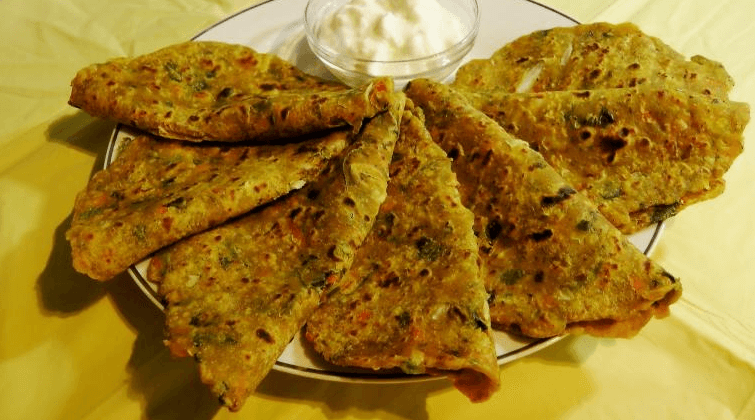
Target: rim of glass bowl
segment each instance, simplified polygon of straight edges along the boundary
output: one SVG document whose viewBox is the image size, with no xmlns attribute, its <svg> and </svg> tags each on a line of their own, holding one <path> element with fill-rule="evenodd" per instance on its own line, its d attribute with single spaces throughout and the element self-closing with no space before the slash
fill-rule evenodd
<svg viewBox="0 0 755 420">
<path fill-rule="evenodd" d="M 471 46 L 479 31 L 480 19 L 479 6 L 477 0 L 471 0 L 474 16 L 474 21 L 469 31 L 461 40 L 445 50 L 425 56 L 410 59 L 396 60 L 377 60 L 353 57 L 344 54 L 327 47 L 320 43 L 314 32 L 316 24 L 310 18 L 310 7 L 313 1 L 308 1 L 305 9 L 304 18 L 306 37 L 310 46 L 318 56 L 325 57 L 331 65 L 341 67 L 345 64 L 400 65 L 405 65 L 413 63 L 442 59 L 445 57 L 455 57 L 462 52 L 467 53 Z M 344 69 L 346 71 L 363 74 L 368 74 L 354 69 Z M 334 59 L 338 59 L 337 63 Z M 451 62 L 456 60 L 448 60 Z"/>
</svg>

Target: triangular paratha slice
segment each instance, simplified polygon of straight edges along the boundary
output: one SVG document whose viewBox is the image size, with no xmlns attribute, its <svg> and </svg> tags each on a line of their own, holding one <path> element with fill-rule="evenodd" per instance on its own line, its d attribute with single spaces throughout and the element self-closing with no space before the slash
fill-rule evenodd
<svg viewBox="0 0 755 420">
<path fill-rule="evenodd" d="M 432 373 L 447 374 L 458 389 L 474 401 L 484 401 L 499 387 L 498 368 L 491 331 L 487 295 L 482 279 L 478 275 L 476 241 L 472 231 L 473 215 L 461 204 L 450 162 L 443 151 L 429 137 L 418 110 L 406 110 L 402 121 L 401 133 L 394 152 L 386 201 L 382 204 L 375 226 L 357 252 L 354 263 L 345 276 L 343 288 L 330 296 L 307 322 L 306 336 L 326 359 L 335 364 L 375 369 L 399 368 L 409 374 Z"/>
<path fill-rule="evenodd" d="M 197 235 L 161 251 L 152 258 L 148 270 L 148 278 L 159 284 L 158 292 L 166 305 L 166 344 L 174 356 L 192 356 L 198 361 L 201 378 L 224 405 L 233 411 L 237 411 L 271 368 L 284 349 L 331 288 L 337 287 L 344 273 L 350 267 L 357 249 L 373 225 L 380 205 L 385 198 L 390 158 L 397 138 L 404 100 L 398 100 L 390 112 L 381 113 L 367 122 L 353 144 L 329 165 L 326 173 L 302 189 L 228 224 Z"/>
<path fill-rule="evenodd" d="M 479 90 L 502 89 L 512 92 L 533 92 L 559 90 L 581 90 L 601 88 L 617 88 L 650 85 L 673 89 L 681 88 L 691 92 L 725 98 L 733 85 L 733 80 L 721 64 L 700 56 L 695 56 L 688 60 L 656 37 L 648 36 L 632 23 L 614 24 L 600 22 L 537 31 L 521 37 L 502 47 L 488 59 L 473 60 L 461 67 L 452 86 Z"/>
<path fill-rule="evenodd" d="M 141 136 L 129 140 L 109 167 L 95 174 L 86 187 L 76 198 L 72 223 L 65 236 L 71 244 L 74 268 L 95 279 L 107 280 L 159 249 L 182 238 L 214 226 L 301 187 L 319 175 L 331 158 L 342 152 L 349 143 L 350 130 L 339 130 L 287 145 L 235 146 L 200 145 Z"/>
<path fill-rule="evenodd" d="M 414 80 L 407 88 L 407 96 L 425 111 L 427 127 L 433 138 L 453 160 L 453 168 L 459 180 L 462 203 L 475 213 L 475 226 L 486 285 L 490 294 L 490 309 L 493 323 L 535 337 L 546 337 L 568 332 L 582 331 L 598 335 L 625 337 L 633 335 L 653 316 L 662 316 L 668 313 L 668 306 L 680 296 L 680 282 L 643 254 L 600 214 L 594 204 L 563 180 L 545 160 L 525 142 L 511 137 L 497 123 L 474 108 L 449 87 L 427 80 Z"/>
<path fill-rule="evenodd" d="M 350 89 L 344 85 L 308 75 L 275 55 L 260 53 L 241 45 L 204 41 L 176 44 L 136 58 L 118 58 L 105 63 L 91 65 L 79 71 L 73 80 L 69 104 L 96 116 L 134 126 L 162 137 L 192 141 L 232 141 L 251 140 L 264 142 L 303 135 L 325 129 L 349 125 L 356 131 L 364 120 L 387 108 L 393 85 L 390 78 L 375 79 L 358 88 Z"/>
<path fill-rule="evenodd" d="M 587 196 L 609 220 L 624 233 L 632 233 L 673 215 L 690 204 L 715 197 L 725 189 L 723 175 L 743 149 L 742 133 L 749 120 L 749 106 L 744 103 L 732 102 L 677 90 L 645 86 L 634 88 L 528 93 L 508 93 L 501 90 L 476 92 L 460 90 L 473 106 L 495 120 L 512 136 L 526 141 L 546 159 L 570 185 Z"/>
</svg>

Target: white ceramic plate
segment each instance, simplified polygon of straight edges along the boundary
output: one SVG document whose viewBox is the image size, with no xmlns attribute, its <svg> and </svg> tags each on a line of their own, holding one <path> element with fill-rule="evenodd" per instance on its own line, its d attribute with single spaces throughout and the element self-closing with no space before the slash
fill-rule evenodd
<svg viewBox="0 0 755 420">
<path fill-rule="evenodd" d="M 193 40 L 212 40 L 247 45 L 258 51 L 275 53 L 310 74 L 332 78 L 308 47 L 304 33 L 303 16 L 306 0 L 270 0 L 244 10 L 219 22 L 195 36 Z M 573 26 L 577 21 L 561 13 L 532 1 L 522 0 L 477 0 L 481 13 L 481 23 L 477 40 L 467 59 L 488 57 L 507 42 L 533 31 L 559 26 Z M 431 380 L 438 377 L 426 375 L 406 375 L 399 371 L 379 372 L 334 366 L 326 362 L 297 335 L 276 362 L 274 369 L 299 375 L 334 381 L 378 383 Z M 494 335 L 499 364 L 504 364 L 533 353 L 558 341 L 560 337 L 545 339 L 527 339 L 496 331 Z M 157 297 L 155 285 L 146 281 L 146 270 L 148 261 L 143 261 L 128 270 L 138 285 L 156 306 L 163 308 Z M 663 223 L 630 236 L 632 243 L 647 254 L 651 251 L 663 229 Z M 121 139 L 138 134 L 127 127 L 119 125 L 113 133 L 105 160 L 106 167 L 113 161 Z"/>
</svg>

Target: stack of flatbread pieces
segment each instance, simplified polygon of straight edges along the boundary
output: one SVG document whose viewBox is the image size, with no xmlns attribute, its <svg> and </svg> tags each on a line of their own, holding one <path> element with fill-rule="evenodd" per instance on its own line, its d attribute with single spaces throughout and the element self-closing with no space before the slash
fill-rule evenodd
<svg viewBox="0 0 755 420">
<path fill-rule="evenodd" d="M 519 38 L 496 51 L 489 59 L 475 60 L 461 67 L 452 85 L 467 97 L 473 105 L 495 120 L 512 135 L 528 142 L 572 185 L 591 199 L 608 219 L 624 233 L 633 233 L 671 216 L 691 204 L 720 195 L 724 187 L 723 175 L 743 149 L 742 133 L 749 120 L 748 104 L 730 101 L 726 98 L 734 82 L 721 64 L 697 55 L 688 60 L 658 39 L 645 34 L 632 24 L 595 23 L 540 31 Z"/>
<path fill-rule="evenodd" d="M 306 75 L 276 57 L 240 46 L 217 43 L 185 43 L 132 59 L 119 59 L 85 68 L 74 78 L 71 103 L 95 114 L 147 131 L 122 143 L 113 164 L 95 175 L 76 200 L 72 225 L 67 234 L 72 248 L 75 269 L 104 281 L 149 256 L 148 279 L 156 283 L 166 312 L 166 344 L 174 355 L 195 357 L 203 380 L 223 404 L 236 411 L 264 377 L 288 343 L 326 298 L 354 287 L 359 271 L 349 270 L 356 258 L 364 268 L 365 257 L 356 257 L 374 224 L 385 228 L 389 216 L 377 212 L 385 200 L 391 159 L 393 178 L 403 171 L 405 194 L 448 210 L 426 221 L 410 248 L 430 265 L 414 274 L 445 286 L 425 303 L 444 310 L 441 320 L 454 320 L 459 326 L 440 338 L 423 325 L 423 310 L 397 295 L 408 311 L 398 315 L 402 326 L 425 334 L 425 343 L 399 362 L 407 373 L 443 373 L 451 376 L 455 385 L 473 401 L 486 400 L 498 387 L 498 371 L 485 288 L 478 272 L 471 213 L 459 203 L 455 179 L 443 151 L 432 143 L 413 107 L 404 112 L 405 95 L 393 92 L 392 79 L 381 77 L 355 89 Z M 421 172 L 428 183 L 419 195 L 405 189 L 422 185 L 405 183 Z M 384 348 L 374 354 L 377 359 L 390 360 L 392 349 Z M 400 153 L 392 153 L 400 131 L 404 133 Z M 411 221 L 411 215 L 396 212 L 404 219 L 398 225 Z M 420 294 L 423 283 L 417 281 L 412 287 Z M 399 261 L 405 255 L 398 253 L 389 260 Z M 385 317 L 377 308 L 374 319 Z M 381 255 L 390 255 L 390 246 Z"/>
<path fill-rule="evenodd" d="M 389 78 L 374 80 L 355 90 L 305 74 L 276 56 L 258 53 L 244 46 L 212 42 L 187 42 L 135 58 L 123 58 L 81 69 L 73 80 L 70 103 L 96 116 L 101 116 L 142 129 L 160 137 L 141 136 L 123 147 L 122 154 L 108 169 L 97 174 L 76 200 L 72 228 L 66 233 L 73 249 L 74 267 L 96 279 L 106 280 L 153 252 L 183 237 L 199 232 L 275 199 L 317 177 L 329 160 L 345 148 L 350 135 L 357 132 L 363 121 L 389 108 L 393 87 Z M 237 147 L 190 143 L 202 140 L 234 142 Z M 253 147 L 259 143 L 293 143 L 281 146 Z M 185 141 L 167 142 L 166 137 Z"/>
<path fill-rule="evenodd" d="M 669 305 L 681 295 L 679 281 L 645 256 L 599 213 L 593 203 L 567 183 L 544 159 L 525 142 L 512 137 L 494 121 L 475 109 L 458 93 L 448 86 L 422 79 L 411 81 L 405 92 L 425 113 L 427 127 L 433 138 L 453 160 L 453 169 L 459 180 L 462 203 L 475 214 L 475 225 L 483 276 L 488 290 L 492 322 L 532 337 L 548 337 L 566 332 L 584 331 L 597 335 L 628 337 L 633 335 L 654 315 L 666 315 Z"/>
<path fill-rule="evenodd" d="M 156 254 L 150 262 L 148 277 L 159 284 L 159 292 L 166 302 L 166 343 L 174 355 L 196 357 L 202 378 L 225 405 L 236 410 L 265 376 L 289 342 L 319 304 L 325 293 L 338 286 L 374 221 L 381 203 L 385 198 L 389 165 L 404 104 L 398 101 L 392 109 L 371 119 L 347 150 L 315 181 L 296 192 L 240 219 L 192 237 Z"/>
<path fill-rule="evenodd" d="M 444 375 L 472 401 L 484 401 L 500 387 L 492 328 L 536 338 L 583 332 L 601 336 L 632 337 L 653 317 L 663 317 L 681 294 L 681 282 L 634 247 L 624 236 L 671 216 L 693 202 L 714 197 L 724 189 L 723 175 L 742 149 L 742 132 L 749 119 L 749 107 L 726 99 L 733 82 L 721 65 L 698 56 L 689 60 L 631 25 L 600 24 L 541 31 L 515 40 L 486 60 L 474 60 L 461 68 L 452 86 L 421 79 L 412 81 L 403 92 L 395 92 L 391 77 L 376 78 L 354 88 L 305 74 L 284 60 L 243 46 L 213 42 L 186 42 L 135 58 L 121 58 L 84 68 L 73 78 L 70 104 L 92 114 L 133 127 L 139 134 L 122 141 L 113 164 L 96 174 L 77 198 L 68 234 L 75 269 L 103 281 L 148 258 L 147 278 L 156 284 L 166 312 L 165 342 L 173 355 L 194 357 L 203 380 L 225 407 L 238 411 L 299 330 L 325 359 L 337 365 Z"/>
<path fill-rule="evenodd" d="M 457 188 L 457 181 L 443 150 L 435 144 L 424 126 L 421 112 L 410 104 L 402 120 L 400 133 L 390 170 L 387 197 L 381 206 L 375 225 L 357 254 L 352 268 L 347 272 L 344 287 L 332 295 L 308 321 L 306 336 L 326 359 L 336 364 L 376 369 L 399 368 L 408 373 L 446 371 L 457 387 L 473 401 L 485 401 L 498 387 L 498 371 L 485 289 L 477 264 L 477 245 L 472 231 L 473 214 L 462 205 Z"/>
</svg>

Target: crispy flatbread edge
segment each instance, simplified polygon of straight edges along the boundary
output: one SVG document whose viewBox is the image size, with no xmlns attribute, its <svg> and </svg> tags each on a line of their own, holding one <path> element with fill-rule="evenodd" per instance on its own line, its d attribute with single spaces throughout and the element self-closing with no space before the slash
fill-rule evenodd
<svg viewBox="0 0 755 420">
<path fill-rule="evenodd" d="M 288 113 L 293 112 L 308 115 L 301 124 L 291 127 L 286 127 L 277 121 L 286 119 L 277 114 L 283 111 L 269 111 L 258 116 L 258 121 L 262 121 L 261 117 L 272 122 L 270 127 L 249 126 L 248 121 L 239 123 L 248 125 L 238 130 L 239 136 L 220 136 L 198 130 L 182 123 L 161 124 L 135 117 L 138 113 L 136 109 L 111 104 L 106 107 L 98 106 L 96 97 L 101 94 L 89 86 L 98 68 L 115 60 L 104 63 L 91 65 L 79 70 L 71 82 L 71 91 L 67 102 L 69 106 L 82 110 L 91 116 L 117 122 L 140 129 L 160 137 L 191 142 L 201 142 L 206 141 L 225 142 L 254 141 L 264 144 L 305 135 L 318 131 L 347 126 L 352 126 L 354 133 L 358 132 L 365 120 L 387 110 L 390 106 L 394 85 L 393 78 L 384 76 L 374 78 L 357 87 L 349 88 L 345 85 L 342 91 L 320 92 L 330 105 L 337 102 L 339 96 L 351 96 L 351 106 L 349 110 L 364 108 L 364 112 L 351 115 L 330 116 L 328 120 L 317 121 L 316 115 L 320 110 L 320 104 L 300 104 L 296 99 L 307 91 L 295 90 L 267 98 L 274 102 L 278 101 L 292 108 L 281 107 Z M 237 103 L 233 107 L 243 115 L 253 111 L 254 100 L 247 103 Z M 205 118 L 213 117 L 216 110 L 206 107 L 197 109 L 197 114 Z M 127 62 L 134 58 L 117 58 Z M 281 128 L 287 128 L 281 133 Z M 241 109 L 248 107 L 253 109 Z"/>
<path fill-rule="evenodd" d="M 670 305 L 677 301 L 681 297 L 682 293 L 681 287 L 671 290 L 662 298 L 651 303 L 650 307 L 639 311 L 631 318 L 620 320 L 598 320 L 574 322 L 566 325 L 565 333 L 578 334 L 587 334 L 599 337 L 624 338 L 631 338 L 637 335 L 644 326 L 653 318 L 660 319 L 664 318 L 670 315 Z"/>
<path fill-rule="evenodd" d="M 637 311 L 632 317 L 621 319 L 599 319 L 568 322 L 560 336 L 567 335 L 580 335 L 585 334 L 597 337 L 630 339 L 634 337 L 653 319 L 662 319 L 670 316 L 670 306 L 678 300 L 682 294 L 681 286 L 669 291 L 660 299 L 648 302 L 648 307 Z M 493 322 L 493 328 L 503 330 L 518 336 L 532 338 L 550 338 L 555 336 L 539 336 L 531 334 L 524 334 L 517 325 L 503 325 Z M 676 284 L 680 285 L 678 278 Z"/>
<path fill-rule="evenodd" d="M 364 112 L 351 115 L 331 115 L 326 119 L 316 117 L 322 112 L 320 104 L 302 103 L 299 98 L 305 96 L 305 91 L 294 90 L 280 93 L 276 96 L 268 98 L 271 102 L 280 102 L 279 110 L 271 110 L 256 116 L 258 120 L 268 114 L 264 120 L 275 121 L 268 130 L 256 128 L 251 130 L 249 125 L 239 130 L 240 135 L 227 137 L 213 135 L 178 124 L 147 126 L 141 127 L 162 137 L 191 142 L 199 142 L 210 141 L 232 143 L 241 141 L 267 143 L 280 142 L 284 139 L 294 139 L 299 136 L 310 134 L 322 130 L 351 126 L 354 134 L 360 130 L 365 121 L 388 109 L 394 88 L 393 79 L 386 77 L 378 77 L 370 80 L 359 86 L 338 92 L 321 92 L 325 105 L 343 102 L 337 98 L 342 97 L 347 99 L 349 108 L 353 110 L 364 108 Z M 286 119 L 278 115 L 283 110 L 289 114 L 310 115 L 300 124 L 290 127 L 278 122 Z M 254 112 L 254 100 L 247 103 L 234 104 L 234 109 L 249 108 L 246 112 Z M 204 118 L 212 116 L 215 111 L 209 108 L 198 109 L 198 114 Z M 261 127 L 260 123 L 255 127 Z"/>
<path fill-rule="evenodd" d="M 490 399 L 493 394 L 499 390 L 501 381 L 497 380 L 500 374 L 500 369 L 493 372 L 485 372 L 470 368 L 466 368 L 458 371 L 442 371 L 453 384 L 453 386 L 467 397 L 471 402 L 476 403 L 484 402 Z"/>
</svg>

